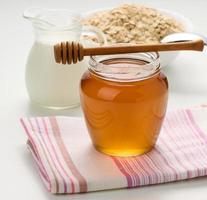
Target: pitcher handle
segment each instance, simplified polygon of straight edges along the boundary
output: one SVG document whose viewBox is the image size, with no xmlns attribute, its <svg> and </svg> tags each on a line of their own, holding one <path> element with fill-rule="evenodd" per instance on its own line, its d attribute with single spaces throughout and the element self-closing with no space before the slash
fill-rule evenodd
<svg viewBox="0 0 207 200">
<path fill-rule="evenodd" d="M 88 41 L 93 42 L 97 44 L 97 43 L 101 46 L 102 46 L 107 44 L 107 40 L 105 35 L 101 30 L 96 27 L 92 26 L 87 26 L 89 25 L 85 26 L 84 24 L 81 35 L 81 40 L 84 42 L 82 43 L 87 45 L 88 44 L 83 41 Z M 96 39 L 97 42 L 94 42 L 94 39 Z M 94 37 L 95 35 L 95 38 Z"/>
</svg>

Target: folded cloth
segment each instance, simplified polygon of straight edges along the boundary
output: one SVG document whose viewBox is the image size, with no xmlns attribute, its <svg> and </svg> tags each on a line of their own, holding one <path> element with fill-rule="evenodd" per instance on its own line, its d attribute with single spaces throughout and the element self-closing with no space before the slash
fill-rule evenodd
<svg viewBox="0 0 207 200">
<path fill-rule="evenodd" d="M 140 156 L 124 158 L 108 156 L 98 152 L 92 147 L 83 118 L 65 117 L 61 116 L 26 118 L 21 119 L 21 123 L 28 136 L 28 146 L 37 164 L 38 170 L 43 181 L 49 191 L 53 193 L 75 193 L 110 189 L 139 187 L 139 186 L 169 182 L 181 180 L 207 175 L 207 107 L 204 106 L 199 108 L 178 110 L 167 113 L 159 138 L 155 147 L 151 152 Z"/>
</svg>

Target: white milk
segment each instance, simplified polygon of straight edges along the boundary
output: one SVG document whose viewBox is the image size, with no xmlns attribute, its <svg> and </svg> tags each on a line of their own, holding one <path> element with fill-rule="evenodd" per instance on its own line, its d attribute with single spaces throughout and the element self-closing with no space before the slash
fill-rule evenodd
<svg viewBox="0 0 207 200">
<path fill-rule="evenodd" d="M 53 46 L 58 43 L 64 41 L 71 41 L 80 42 L 85 46 L 90 46 L 99 45 L 98 43 L 94 43 L 90 40 L 86 40 L 84 36 L 89 35 L 87 36 L 95 35 L 100 44 L 105 44 L 106 40 L 105 35 L 97 28 L 90 26 L 83 26 L 81 22 L 82 16 L 79 14 L 74 13 L 66 9 L 52 9 L 32 8 L 25 11 L 23 15 L 26 19 L 30 20 L 34 28 L 35 38 L 35 42 L 32 47 L 27 61 L 26 72 L 26 85 L 31 101 L 45 107 L 61 109 L 72 107 L 79 104 L 79 82 L 83 73 L 87 68 L 87 60 L 85 59 L 77 64 L 65 65 L 55 63 Z"/>
<path fill-rule="evenodd" d="M 45 43 L 38 41 L 36 41 L 33 46 L 30 52 L 27 63 L 26 72 L 26 84 L 29 95 L 32 101 L 36 103 L 45 107 L 56 108 L 63 108 L 72 107 L 79 104 L 79 82 L 83 73 L 87 68 L 87 64 L 86 60 L 79 62 L 76 64 L 67 65 L 57 64 L 55 62 L 53 48 L 54 44 L 49 42 Z"/>
</svg>

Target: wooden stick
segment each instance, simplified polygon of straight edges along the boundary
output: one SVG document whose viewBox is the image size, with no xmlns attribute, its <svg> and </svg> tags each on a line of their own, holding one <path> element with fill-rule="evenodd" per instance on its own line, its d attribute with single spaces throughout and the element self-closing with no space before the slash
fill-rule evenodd
<svg viewBox="0 0 207 200">
<path fill-rule="evenodd" d="M 147 52 L 166 51 L 170 51 L 187 50 L 202 51 L 204 47 L 204 43 L 203 40 L 197 40 L 193 41 L 179 42 L 171 43 L 151 44 L 130 45 L 120 46 L 110 46 L 100 47 L 84 48 L 84 56 L 93 55 L 102 55 L 115 54 L 128 53 Z"/>
<path fill-rule="evenodd" d="M 61 42 L 61 44 L 56 44 L 54 47 L 54 53 L 56 62 L 58 63 L 67 64 L 76 63 L 79 61 L 83 60 L 84 56 L 99 55 L 121 54 L 126 53 L 150 52 L 165 51 L 176 51 L 185 50 L 202 51 L 204 47 L 204 43 L 203 40 L 193 40 L 195 41 L 191 41 L 177 42 L 172 43 L 150 44 L 137 44 L 114 46 L 93 47 L 89 48 L 84 48 L 80 43 L 70 42 Z"/>
</svg>

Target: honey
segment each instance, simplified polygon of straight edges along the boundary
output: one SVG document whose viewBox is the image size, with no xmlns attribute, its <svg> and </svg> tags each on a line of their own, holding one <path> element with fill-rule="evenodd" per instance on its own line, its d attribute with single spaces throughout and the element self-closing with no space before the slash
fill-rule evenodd
<svg viewBox="0 0 207 200">
<path fill-rule="evenodd" d="M 148 60 L 153 58 L 142 55 L 137 59 L 127 57 L 114 56 L 109 59 L 104 58 L 94 63 L 94 60 L 90 63 L 91 67 L 84 74 L 81 81 L 80 88 L 81 105 L 84 113 L 86 124 L 95 148 L 99 151 L 106 154 L 117 156 L 131 156 L 143 154 L 151 150 L 155 144 L 158 137 L 165 114 L 168 96 L 168 85 L 166 76 L 160 71 L 159 63 Z"/>
</svg>

